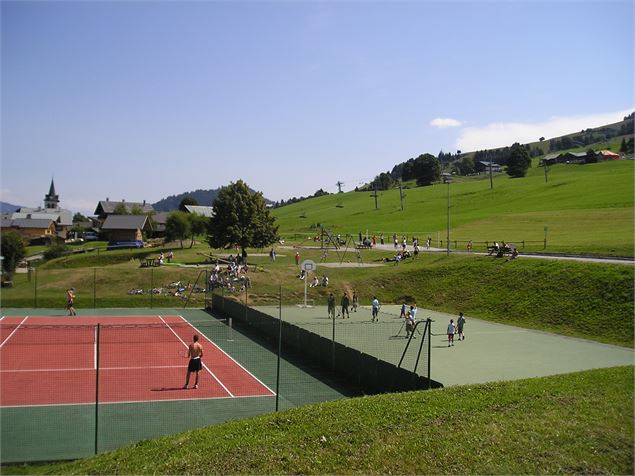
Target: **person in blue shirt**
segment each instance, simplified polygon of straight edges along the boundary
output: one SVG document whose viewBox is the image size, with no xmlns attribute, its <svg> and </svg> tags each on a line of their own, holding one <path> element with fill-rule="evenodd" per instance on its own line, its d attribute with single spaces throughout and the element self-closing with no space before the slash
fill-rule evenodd
<svg viewBox="0 0 635 476">
<path fill-rule="evenodd" d="M 380 307 L 380 303 L 376 296 L 374 296 L 372 302 L 372 321 L 376 322 L 377 320 L 378 322 L 378 314 Z"/>
</svg>

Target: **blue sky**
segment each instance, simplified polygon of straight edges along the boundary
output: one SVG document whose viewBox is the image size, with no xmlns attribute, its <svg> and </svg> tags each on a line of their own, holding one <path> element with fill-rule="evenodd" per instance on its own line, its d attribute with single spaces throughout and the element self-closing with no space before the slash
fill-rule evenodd
<svg viewBox="0 0 635 476">
<path fill-rule="evenodd" d="M 91 214 L 99 200 L 153 201 L 190 190 L 216 188 L 241 178 L 272 201 L 310 194 L 321 188 L 334 193 L 338 179 L 347 191 L 401 162 L 425 152 L 472 150 L 532 141 L 620 120 L 634 107 L 634 3 L 630 1 L 592 1 L 230 2 L 57 2 L 1 2 L 2 73 L 2 159 L 0 200 L 29 207 L 41 204 L 53 176 L 63 207 Z"/>
</svg>

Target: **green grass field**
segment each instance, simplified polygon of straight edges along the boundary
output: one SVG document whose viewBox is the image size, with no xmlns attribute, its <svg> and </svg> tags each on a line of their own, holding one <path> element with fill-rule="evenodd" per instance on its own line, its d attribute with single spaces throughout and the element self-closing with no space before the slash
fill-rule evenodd
<svg viewBox="0 0 635 476">
<path fill-rule="evenodd" d="M 545 183 L 543 168 L 534 166 L 525 178 L 511 179 L 505 174 L 496 174 L 492 191 L 487 176 L 461 178 L 449 186 L 450 198 L 451 240 L 482 242 L 505 241 L 518 244 L 524 240 L 534 242 L 527 245 L 527 250 L 542 250 L 547 226 L 547 251 L 633 256 L 634 205 L 633 198 L 633 160 L 581 165 L 557 165 L 550 168 L 549 181 Z M 308 236 L 319 233 L 318 224 L 327 227 L 332 232 L 357 236 L 359 232 L 378 235 L 382 232 L 388 240 L 393 233 L 411 235 L 416 234 L 422 240 L 429 234 L 435 243 L 446 236 L 448 204 L 448 185 L 437 184 L 432 186 L 406 189 L 405 193 L 404 212 L 400 210 L 399 191 L 395 189 L 379 193 L 379 209 L 374 209 L 374 199 L 371 192 L 352 192 L 319 197 L 273 210 L 283 235 L 302 234 Z"/>
<path fill-rule="evenodd" d="M 633 367 L 620 367 L 536 379 L 455 387 L 447 389 L 357 398 L 302 407 L 287 411 L 214 426 L 173 436 L 143 442 L 102 455 L 70 463 L 7 467 L 11 474 L 557 474 L 633 474 Z"/>
</svg>

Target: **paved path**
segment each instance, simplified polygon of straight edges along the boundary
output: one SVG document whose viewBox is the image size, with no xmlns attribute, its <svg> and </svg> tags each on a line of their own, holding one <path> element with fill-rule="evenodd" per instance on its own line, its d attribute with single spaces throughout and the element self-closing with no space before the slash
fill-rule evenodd
<svg viewBox="0 0 635 476">
<path fill-rule="evenodd" d="M 518 259 L 522 258 L 543 259 L 567 261 L 593 262 L 602 263 L 626 265 L 635 266 L 635 259 L 621 259 L 606 257 L 591 257 L 554 254 L 524 254 L 521 252 Z M 396 250 L 392 244 L 377 244 L 373 249 L 378 250 L 395 252 L 402 249 L 400 245 Z M 447 253 L 447 249 L 443 248 L 436 248 L 432 247 L 428 250 L 423 246 L 419 248 L 421 253 Z M 466 251 L 451 250 L 451 254 L 467 254 Z M 487 253 L 475 252 L 469 254 L 480 256 L 487 256 Z M 412 253 L 413 247 L 409 244 L 406 249 Z M 370 252 L 368 250 L 363 250 L 362 253 Z"/>
</svg>

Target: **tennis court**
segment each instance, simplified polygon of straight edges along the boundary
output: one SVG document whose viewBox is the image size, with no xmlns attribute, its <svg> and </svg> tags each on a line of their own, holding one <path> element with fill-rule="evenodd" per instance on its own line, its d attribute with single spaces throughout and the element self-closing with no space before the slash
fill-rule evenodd
<svg viewBox="0 0 635 476">
<path fill-rule="evenodd" d="M 0 394 L 0 405 L 7 406 L 84 403 L 94 403 L 98 370 L 100 386 L 104 389 L 98 396 L 100 402 L 142 402 L 194 398 L 232 398 L 262 396 L 273 396 L 275 393 L 202 334 L 201 341 L 210 364 L 203 363 L 198 389 L 183 389 L 188 343 L 199 331 L 180 316 L 156 316 L 91 317 L 73 318 L 69 326 L 68 319 L 46 316 L 7 316 L 0 319 L 0 359 L 3 385 Z"/>
<path fill-rule="evenodd" d="M 152 315 L 145 310 L 86 310 L 81 317 L 65 317 L 62 311 L 24 310 L 10 309 L 0 321 L 0 414 L 2 463 L 79 458 L 134 442 L 234 419 L 239 419 L 311 403 L 336 399 L 352 395 L 346 386 L 289 357 L 278 363 L 276 352 L 230 325 L 227 321 L 200 310 L 161 309 L 161 314 Z M 190 388 L 183 390 L 188 360 L 183 355 L 194 334 L 199 335 L 204 351 L 203 368 L 199 374 L 199 389 L 193 389 L 194 375 L 190 377 Z"/>
<path fill-rule="evenodd" d="M 419 320 L 432 319 L 432 330 L 430 378 L 446 386 L 546 376 L 591 369 L 634 364 L 635 354 L 632 349 L 566 336 L 478 319 L 468 315 L 465 327 L 466 339 L 449 348 L 446 329 L 450 319 L 456 320 L 458 316 L 419 307 L 417 314 Z M 348 319 L 337 318 L 332 332 L 333 321 L 328 318 L 326 305 L 303 307 L 297 306 L 258 306 L 257 309 L 274 317 L 282 314 L 282 319 L 327 337 L 334 335 L 337 341 L 396 365 L 403 356 L 402 367 L 414 370 L 417 356 L 413 345 L 404 355 L 405 331 L 399 305 L 382 305 L 378 322 L 371 322 L 369 306 L 362 307 Z M 425 363 L 416 368 L 419 374 L 427 370 Z"/>
</svg>

